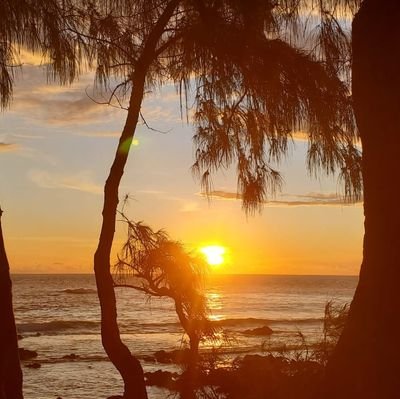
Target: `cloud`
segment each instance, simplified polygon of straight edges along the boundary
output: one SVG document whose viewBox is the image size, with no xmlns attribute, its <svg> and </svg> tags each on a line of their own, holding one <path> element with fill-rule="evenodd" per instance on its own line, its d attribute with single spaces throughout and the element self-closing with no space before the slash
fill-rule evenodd
<svg viewBox="0 0 400 399">
<path fill-rule="evenodd" d="M 41 140 L 45 139 L 45 136 L 41 135 L 25 134 L 16 134 L 14 133 L 10 135 L 18 139 L 29 140 Z"/>
<path fill-rule="evenodd" d="M 74 135 L 83 137 L 87 137 L 106 138 L 119 138 L 121 134 L 121 132 L 103 131 L 97 131 L 99 132 L 93 131 L 79 131 L 77 132 L 73 132 Z M 133 139 L 136 140 L 138 143 L 138 139 Z M 134 143 L 131 144 L 134 145 Z"/>
<path fill-rule="evenodd" d="M 104 121 L 103 117 L 109 115 L 111 110 L 105 106 L 97 104 L 83 93 L 71 93 L 67 92 L 54 95 L 43 95 L 27 94 L 15 99 L 15 109 L 22 110 L 30 116 L 36 119 L 43 120 L 48 124 L 62 126 L 88 124 L 102 120 Z"/>
<path fill-rule="evenodd" d="M 19 146 L 17 144 L 13 143 L 8 143 L 0 142 L 0 152 L 14 152 L 18 150 L 19 148 Z"/>
<path fill-rule="evenodd" d="M 50 125 L 63 126 L 68 126 L 98 123 L 104 123 L 106 118 L 110 118 L 121 111 L 106 105 L 99 104 L 92 100 L 87 93 L 88 88 L 93 87 L 94 76 L 93 73 L 87 73 L 81 76 L 73 85 L 67 86 L 62 86 L 56 83 L 50 83 L 46 84 L 46 68 L 29 65 L 23 67 L 22 72 L 16 81 L 14 96 L 11 112 L 16 113 L 21 117 L 46 123 Z M 104 101 L 99 93 L 89 94 L 97 100 Z"/>
<path fill-rule="evenodd" d="M 145 194 L 150 195 L 165 195 L 166 193 L 166 192 L 161 190 L 153 189 L 149 188 L 151 189 L 145 189 L 137 190 L 137 193 Z"/>
<path fill-rule="evenodd" d="M 198 203 L 193 201 L 189 201 L 191 202 L 187 202 L 183 203 L 182 208 L 181 206 L 180 212 L 187 213 L 196 212 L 200 210 L 200 207 Z"/>
<path fill-rule="evenodd" d="M 296 141 L 307 142 L 309 137 L 309 136 L 306 132 L 300 131 L 298 131 L 293 133 L 293 139 Z"/>
<path fill-rule="evenodd" d="M 103 191 L 103 187 L 93 182 L 89 172 L 84 171 L 74 175 L 69 175 L 53 174 L 47 171 L 41 170 L 31 170 L 28 174 L 29 179 L 39 187 L 51 189 L 66 189 L 95 194 L 101 194 Z"/>
<path fill-rule="evenodd" d="M 49 61 L 44 58 L 42 54 L 34 53 L 31 51 L 25 48 L 19 48 L 17 51 L 18 60 L 21 64 L 25 64 L 38 66 L 43 65 L 47 61 Z"/>
<path fill-rule="evenodd" d="M 338 206 L 344 206 L 353 204 L 354 203 L 345 202 L 342 197 L 334 193 L 321 193 L 311 192 L 304 194 L 283 194 L 278 200 L 273 200 L 265 201 L 264 204 L 268 206 Z M 210 193 L 210 197 L 214 198 L 230 200 L 241 200 L 243 196 L 235 192 L 224 191 L 220 190 L 221 191 L 213 191 Z M 356 202 L 361 204 L 361 200 Z M 203 197 L 206 193 L 202 193 Z"/>
</svg>

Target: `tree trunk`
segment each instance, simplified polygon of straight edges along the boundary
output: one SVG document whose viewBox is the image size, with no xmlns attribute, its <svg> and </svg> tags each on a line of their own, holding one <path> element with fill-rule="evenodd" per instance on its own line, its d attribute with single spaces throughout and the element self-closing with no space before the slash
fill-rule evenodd
<svg viewBox="0 0 400 399">
<path fill-rule="evenodd" d="M 199 343 L 200 341 L 196 333 L 194 333 L 189 336 L 190 344 L 189 352 L 189 356 L 186 369 L 183 375 L 183 381 L 181 391 L 181 399 L 196 399 L 196 387 L 198 386 L 199 370 Z"/>
<path fill-rule="evenodd" d="M 12 303 L 12 285 L 10 276 L 8 260 L 6 254 L 2 231 L 1 220 L 2 212 L 0 208 L 0 326 L 0 399 L 23 399 L 22 383 L 23 379 L 19 358 L 17 334 Z"/>
<path fill-rule="evenodd" d="M 337 399 L 376 399 L 380 398 L 393 399 L 400 397 L 400 352 L 398 327 L 400 320 L 400 210 L 398 202 L 398 187 L 400 172 L 399 149 L 400 143 L 400 2 L 396 0 L 365 0 L 353 22 L 353 93 L 355 114 L 362 141 L 363 152 L 364 203 L 365 231 L 362 263 L 359 282 L 345 328 L 327 368 L 327 397 Z"/>
<path fill-rule="evenodd" d="M 130 352 L 121 340 L 117 320 L 117 310 L 113 279 L 111 273 L 110 255 L 115 231 L 116 217 L 118 202 L 118 190 L 128 156 L 130 146 L 135 132 L 144 91 L 145 73 L 141 68 L 137 67 L 133 79 L 133 88 L 130 99 L 128 114 L 111 169 L 105 185 L 104 193 L 103 220 L 98 246 L 94 258 L 94 269 L 96 278 L 97 290 L 101 308 L 101 330 L 103 347 L 111 361 L 121 374 L 124 382 L 124 399 L 147 399 L 143 370 L 139 362 Z"/>
<path fill-rule="evenodd" d="M 111 361 L 120 373 L 124 381 L 124 399 L 147 399 L 147 395 L 143 370 L 140 363 L 123 343 L 120 337 L 117 318 L 116 300 L 110 262 L 111 251 L 115 230 L 119 186 L 137 125 L 144 93 L 145 80 L 150 66 L 157 55 L 156 51 L 158 43 L 164 32 L 165 27 L 178 4 L 180 0 L 171 0 L 167 4 L 146 40 L 141 56 L 135 63 L 134 72 L 131 77 L 132 81 L 132 92 L 130 98 L 127 118 L 109 174 L 105 184 L 104 193 L 104 202 L 102 214 L 103 218 L 98 246 L 94 256 L 94 268 L 96 279 L 97 289 L 101 310 L 101 330 L 103 346 Z"/>
</svg>

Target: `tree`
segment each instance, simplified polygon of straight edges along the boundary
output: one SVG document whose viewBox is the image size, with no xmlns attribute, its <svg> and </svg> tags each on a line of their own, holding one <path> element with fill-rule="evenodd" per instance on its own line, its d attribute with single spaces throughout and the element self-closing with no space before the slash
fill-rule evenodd
<svg viewBox="0 0 400 399">
<path fill-rule="evenodd" d="M 204 338 L 215 339 L 215 331 L 207 315 L 208 311 L 206 298 L 204 294 L 203 278 L 207 267 L 204 259 L 197 255 L 186 251 L 181 243 L 172 241 L 163 230 L 155 231 L 145 224 L 130 221 L 122 212 L 123 221 L 128 225 L 128 236 L 117 262 L 116 271 L 115 287 L 128 287 L 143 292 L 151 297 L 160 297 L 169 298 L 174 301 L 175 309 L 181 325 L 189 338 L 189 355 L 186 361 L 187 368 L 183 376 L 181 394 L 184 399 L 196 398 L 195 392 L 199 371 L 199 344 Z"/>
<path fill-rule="evenodd" d="M 400 34 L 398 22 L 400 17 L 400 2 L 393 0 L 382 2 L 374 0 L 364 0 L 353 22 L 352 41 L 353 50 L 352 83 L 354 109 L 363 149 L 363 162 L 365 231 L 363 249 L 363 257 L 358 286 L 350 308 L 349 317 L 332 359 L 328 366 L 329 398 L 342 399 L 363 397 L 368 399 L 387 398 L 397 398 L 400 390 L 399 369 L 398 362 L 400 351 L 396 343 L 400 301 L 398 293 L 400 280 L 399 257 L 398 253 L 400 216 L 398 208 L 396 182 L 400 173 L 397 150 L 399 146 L 400 106 L 400 78 L 398 72 L 400 68 Z"/>
<path fill-rule="evenodd" d="M 399 258 L 397 253 L 399 217 L 397 207 L 395 182 L 399 174 L 399 164 L 397 159 L 400 93 L 399 65 L 400 35 L 398 25 L 400 5 L 396 0 L 381 2 L 377 0 L 323 0 L 319 1 L 275 2 L 275 11 L 281 13 L 283 7 L 298 25 L 306 21 L 302 30 L 295 24 L 286 25 L 286 33 L 296 28 L 306 33 L 306 37 L 292 39 L 299 45 L 316 51 L 315 56 L 323 62 L 324 66 L 338 77 L 344 77 L 349 73 L 352 79 L 352 101 L 347 104 L 349 113 L 353 107 L 359 136 L 363 150 L 362 171 L 365 224 L 363 259 L 358 286 L 349 313 L 345 328 L 327 368 L 327 377 L 324 397 L 335 399 L 397 397 L 400 387 L 398 360 L 400 356 L 396 343 L 396 324 L 400 299 L 397 294 L 399 281 Z M 351 40 L 346 28 L 346 20 L 350 21 L 355 14 Z M 321 148 L 320 157 L 329 156 L 326 148 Z M 350 168 L 350 175 L 357 177 L 359 170 Z M 362 188 L 356 179 L 350 179 L 358 190 Z M 355 158 L 352 148 L 344 157 Z M 258 195 L 249 196 L 259 203 Z M 338 125 L 351 130 L 351 126 L 342 124 Z M 313 142 L 310 147 L 312 156 Z M 333 134 L 328 130 L 326 134 Z"/>
<path fill-rule="evenodd" d="M 312 53 L 299 50 L 289 44 L 276 23 L 289 23 L 292 14 L 281 6 L 276 14 L 274 3 L 259 1 L 254 9 L 242 0 L 220 1 L 185 1 L 171 0 L 167 2 L 143 1 L 95 2 L 72 13 L 78 16 L 78 22 L 67 29 L 89 49 L 89 58 L 96 67 L 97 82 L 105 89 L 109 88 L 111 78 L 121 78 L 121 82 L 112 89 L 107 103 L 121 105 L 121 97 L 127 96 L 127 117 L 104 190 L 103 220 L 97 249 L 94 258 L 94 267 L 102 317 L 102 343 L 109 357 L 123 377 L 125 387 L 124 398 L 146 398 L 143 371 L 138 361 L 120 339 L 117 321 L 116 301 L 111 272 L 110 254 L 114 235 L 119 186 L 139 118 L 141 105 L 145 92 L 173 81 L 180 91 L 183 105 L 190 94 L 194 96 L 196 109 L 195 116 L 197 149 L 194 170 L 201 178 L 206 191 L 210 191 L 210 176 L 218 167 L 228 167 L 235 161 L 238 173 L 238 188 L 246 209 L 253 212 L 267 196 L 279 186 L 281 179 L 278 171 L 273 168 L 271 162 L 278 161 L 286 154 L 294 132 L 300 129 L 307 131 L 310 140 L 309 163 L 311 172 L 321 168 L 331 174 L 338 168 L 343 172 L 346 194 L 360 193 L 359 154 L 352 144 L 356 138 L 346 85 L 338 78 L 336 70 L 315 59 Z"/>
<path fill-rule="evenodd" d="M 10 271 L 3 238 L 1 219 L 3 212 L 0 208 L 0 319 L 1 323 L 0 334 L 0 399 L 19 399 L 23 398 L 22 380 L 22 372 L 19 359 L 18 342 L 12 302 L 12 284 L 10 276 Z"/>
</svg>

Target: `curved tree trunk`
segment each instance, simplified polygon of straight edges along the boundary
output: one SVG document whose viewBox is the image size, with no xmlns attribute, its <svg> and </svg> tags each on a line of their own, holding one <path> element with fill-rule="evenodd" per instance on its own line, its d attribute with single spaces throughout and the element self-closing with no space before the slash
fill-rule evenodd
<svg viewBox="0 0 400 399">
<path fill-rule="evenodd" d="M 400 2 L 396 0 L 365 0 L 353 23 L 353 93 L 356 118 L 363 145 L 363 165 L 365 232 L 362 263 L 359 282 L 345 328 L 327 368 L 327 397 L 337 399 L 376 399 L 380 398 L 391 399 L 398 398 L 400 393 L 400 352 L 398 327 L 400 320 L 400 212 L 398 197 L 398 187 L 400 175 L 400 24 Z"/>
<path fill-rule="evenodd" d="M 94 269 L 98 294 L 101 310 L 101 330 L 103 347 L 111 361 L 121 374 L 124 382 L 124 399 L 147 399 L 147 395 L 143 370 L 139 360 L 132 355 L 127 347 L 121 340 L 117 319 L 116 299 L 111 271 L 110 255 L 115 231 L 117 206 L 119 201 L 118 196 L 119 185 L 122 177 L 137 124 L 143 99 L 146 76 L 151 63 L 157 56 L 156 51 L 158 43 L 171 16 L 180 0 L 171 0 L 167 4 L 146 40 L 141 56 L 135 63 L 134 72 L 131 77 L 132 85 L 132 91 L 129 102 L 128 114 L 118 145 L 114 160 L 105 184 L 104 193 L 104 202 L 102 214 L 103 218 L 98 246 L 94 256 Z"/>
<path fill-rule="evenodd" d="M 124 381 L 124 399 L 147 399 L 143 370 L 139 361 L 133 356 L 121 340 L 117 320 L 117 313 L 115 292 L 111 273 L 110 256 L 115 230 L 119 186 L 127 160 L 130 146 L 135 132 L 144 91 L 145 77 L 145 72 L 137 67 L 133 79 L 133 88 L 130 100 L 128 114 L 124 128 L 120 138 L 117 150 L 104 190 L 103 221 L 98 246 L 94 258 L 94 268 L 98 293 L 101 309 L 101 330 L 103 346 L 111 361 L 119 371 Z"/>
<path fill-rule="evenodd" d="M 5 249 L 2 231 L 1 220 L 2 212 L 0 208 L 0 399 L 23 399 L 22 380 L 22 373 L 19 358 L 17 334 L 12 303 L 12 285 L 9 270 L 9 265 Z"/>
</svg>

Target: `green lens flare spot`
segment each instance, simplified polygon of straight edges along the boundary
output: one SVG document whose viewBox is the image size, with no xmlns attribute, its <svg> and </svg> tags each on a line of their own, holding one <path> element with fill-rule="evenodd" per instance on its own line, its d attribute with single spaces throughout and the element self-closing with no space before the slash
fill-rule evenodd
<svg viewBox="0 0 400 399">
<path fill-rule="evenodd" d="M 138 146 L 139 144 L 139 140 L 130 138 L 129 138 L 122 142 L 122 143 L 119 148 L 119 152 L 126 153 L 128 153 L 131 146 Z"/>
</svg>

